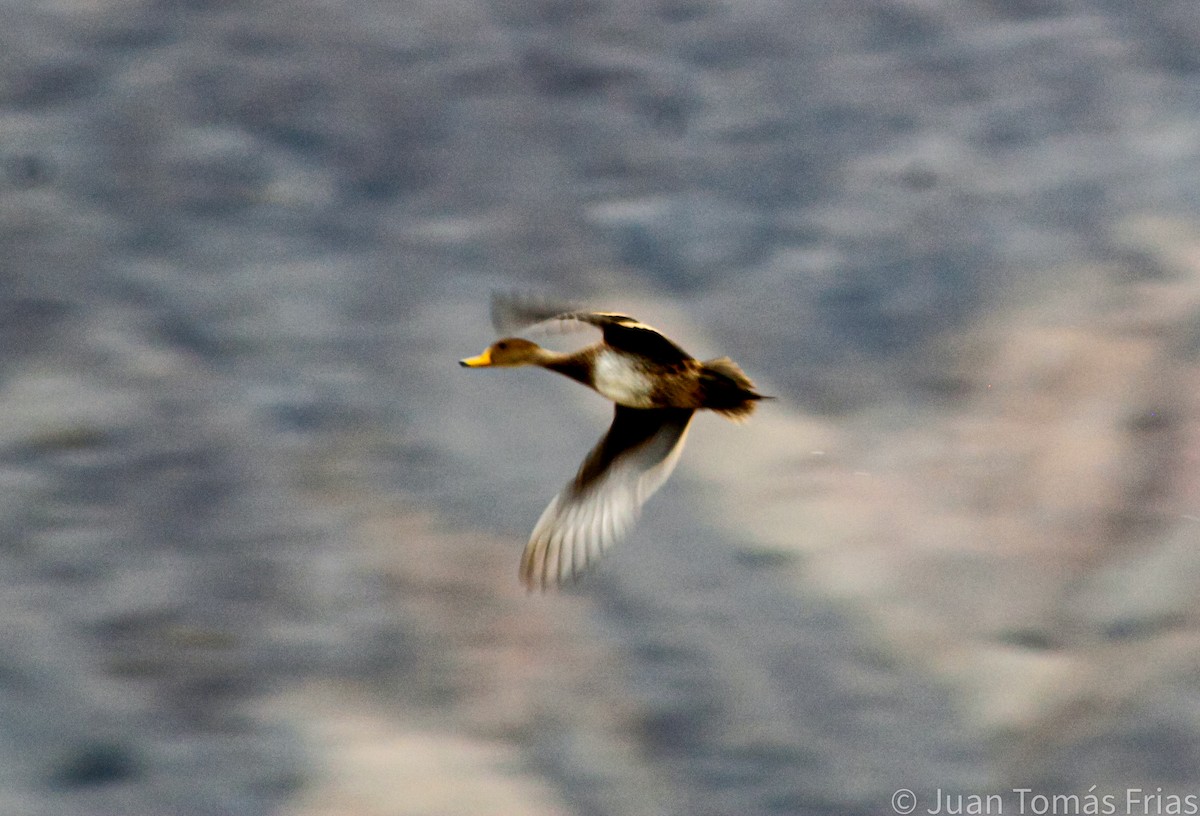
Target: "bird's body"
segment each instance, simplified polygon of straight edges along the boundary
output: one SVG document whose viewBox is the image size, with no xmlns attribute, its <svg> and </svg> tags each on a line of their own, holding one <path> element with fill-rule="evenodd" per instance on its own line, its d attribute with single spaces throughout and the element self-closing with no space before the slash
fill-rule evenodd
<svg viewBox="0 0 1200 816">
<path fill-rule="evenodd" d="M 631 362 L 630 358 L 608 348 L 598 348 L 591 356 L 591 387 L 603 396 L 618 404 L 633 408 L 646 409 L 657 407 L 654 381 L 647 371 Z"/>
<path fill-rule="evenodd" d="M 512 337 L 499 340 L 478 356 L 460 361 L 464 367 L 508 367 L 535 365 L 557 372 L 583 383 L 615 403 L 613 424 L 582 464 L 575 478 L 556 496 L 537 522 L 521 561 L 521 578 L 528 588 L 545 588 L 578 576 L 631 526 L 646 499 L 661 486 L 676 465 L 694 411 L 711 409 L 737 421 L 748 417 L 762 397 L 738 366 L 727 358 L 699 362 L 656 330 L 626 315 L 604 312 L 565 311 L 499 299 L 493 303 L 493 321 L 499 330 L 548 321 L 577 321 L 601 328 L 603 341 L 571 353 L 554 352 L 522 338 Z"/>
</svg>

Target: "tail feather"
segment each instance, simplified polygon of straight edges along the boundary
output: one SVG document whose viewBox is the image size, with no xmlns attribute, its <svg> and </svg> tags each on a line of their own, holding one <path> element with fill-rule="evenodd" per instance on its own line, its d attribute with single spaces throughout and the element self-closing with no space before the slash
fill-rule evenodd
<svg viewBox="0 0 1200 816">
<path fill-rule="evenodd" d="M 702 362 L 706 373 L 715 374 L 728 379 L 741 389 L 753 391 L 754 387 L 753 383 L 736 363 L 728 357 L 722 357 Z"/>
<path fill-rule="evenodd" d="M 736 421 L 744 420 L 752 414 L 756 407 L 758 401 L 771 398 L 757 393 L 754 385 L 737 364 L 726 356 L 702 362 L 701 377 L 702 402 L 705 407 Z"/>
</svg>

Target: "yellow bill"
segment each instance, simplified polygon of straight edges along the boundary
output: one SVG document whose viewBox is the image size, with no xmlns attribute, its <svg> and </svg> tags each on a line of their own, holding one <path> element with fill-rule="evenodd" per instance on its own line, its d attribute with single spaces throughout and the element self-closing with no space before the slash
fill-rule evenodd
<svg viewBox="0 0 1200 816">
<path fill-rule="evenodd" d="M 466 367 L 486 367 L 492 365 L 490 349 L 486 349 L 480 355 L 460 360 L 460 365 Z"/>
</svg>

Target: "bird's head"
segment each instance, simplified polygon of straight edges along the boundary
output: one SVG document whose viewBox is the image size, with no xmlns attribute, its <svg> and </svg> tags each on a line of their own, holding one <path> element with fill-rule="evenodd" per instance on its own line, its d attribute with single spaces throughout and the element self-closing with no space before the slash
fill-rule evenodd
<svg viewBox="0 0 1200 816">
<path fill-rule="evenodd" d="M 533 342 L 519 338 L 505 338 L 495 342 L 480 355 L 460 360 L 460 365 L 464 367 L 515 367 L 540 364 L 545 356 L 545 350 Z"/>
</svg>

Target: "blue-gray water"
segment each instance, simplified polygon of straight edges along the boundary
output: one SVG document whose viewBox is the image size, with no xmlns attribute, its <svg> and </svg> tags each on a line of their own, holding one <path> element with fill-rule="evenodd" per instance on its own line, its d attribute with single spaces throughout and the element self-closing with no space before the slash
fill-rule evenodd
<svg viewBox="0 0 1200 816">
<path fill-rule="evenodd" d="M 1187 794 L 1197 783 L 1195 543 L 1200 537 L 1197 329 L 1200 322 L 1200 14 L 1190 2 L 750 3 L 660 2 L 5 3 L 0 66 L 0 481 L 0 611 L 0 811 L 17 814 L 502 813 L 887 814 L 893 791 L 991 793 L 1147 789 Z M 562 596 L 526 597 L 516 587 L 516 559 L 533 520 L 606 426 L 608 408 L 573 384 L 541 372 L 462 372 L 454 362 L 490 343 L 489 293 L 517 287 L 629 311 L 676 336 L 698 356 L 730 355 L 776 397 L 747 426 L 697 422 L 679 470 L 601 570 Z"/>
</svg>

